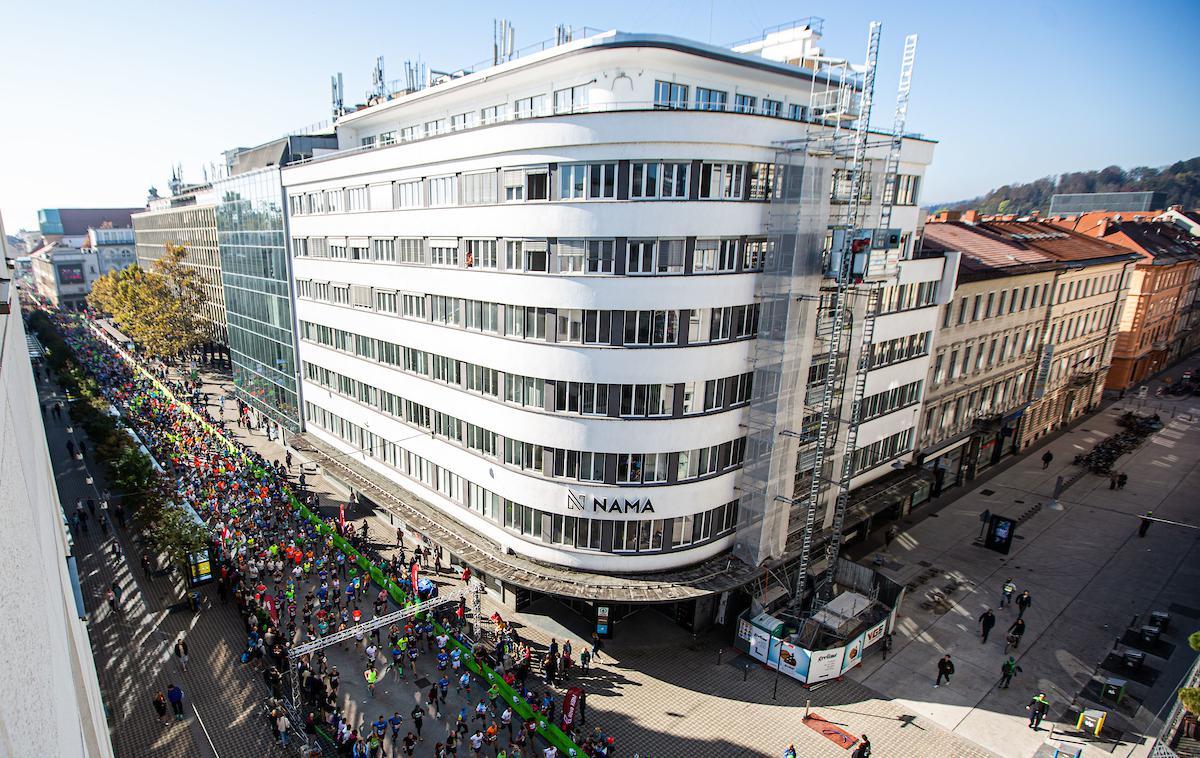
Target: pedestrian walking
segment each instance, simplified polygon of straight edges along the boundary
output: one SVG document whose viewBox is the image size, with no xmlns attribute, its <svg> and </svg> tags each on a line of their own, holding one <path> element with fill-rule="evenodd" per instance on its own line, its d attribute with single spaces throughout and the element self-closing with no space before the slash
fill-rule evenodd
<svg viewBox="0 0 1200 758">
<path fill-rule="evenodd" d="M 980 625 L 981 639 L 981 643 L 986 643 L 990 632 L 996 623 L 995 616 L 989 606 L 985 611 L 978 619 Z"/>
<path fill-rule="evenodd" d="M 1008 688 L 1013 677 L 1023 669 L 1016 663 L 1015 658 L 1010 656 L 1002 665 L 1001 673 L 1001 677 L 999 685 L 1000 688 Z"/>
<path fill-rule="evenodd" d="M 1138 530 L 1138 534 L 1139 538 L 1144 538 L 1152 523 L 1151 517 L 1153 512 L 1151 511 L 1147 511 L 1144 517 L 1141 518 Z"/>
<path fill-rule="evenodd" d="M 281 710 L 275 722 L 275 726 L 279 736 L 279 741 L 282 746 L 286 748 L 288 744 L 291 723 L 285 711 Z"/>
<path fill-rule="evenodd" d="M 167 696 L 174 714 L 176 720 L 182 720 L 184 716 L 183 699 L 183 694 L 182 690 L 172 683 L 168 685 Z"/>
<path fill-rule="evenodd" d="M 1029 591 L 1025 589 L 1016 599 L 1016 605 L 1019 611 L 1018 619 L 1022 618 L 1024 614 L 1032 604 L 1032 598 Z"/>
<path fill-rule="evenodd" d="M 187 672 L 187 665 L 189 658 L 189 650 L 188 645 L 184 638 L 180 637 L 175 644 L 174 651 L 175 656 L 183 672 Z"/>
<path fill-rule="evenodd" d="M 170 720 L 167 714 L 168 708 L 166 696 L 162 691 L 157 691 L 153 698 L 153 706 L 159 722 L 163 724 L 168 724 Z"/>
<path fill-rule="evenodd" d="M 870 758 L 871 754 L 871 744 L 867 735 L 862 734 L 859 743 L 853 753 L 851 758 Z"/>
<path fill-rule="evenodd" d="M 1002 587 L 1002 595 L 999 607 L 1002 609 L 1008 604 L 1012 602 L 1014 591 L 1015 593 L 1016 587 L 1012 577 L 1007 579 Z"/>
<path fill-rule="evenodd" d="M 898 533 L 897 527 L 893 524 L 884 532 L 885 550 L 889 548 L 891 543 L 896 537 Z"/>
<path fill-rule="evenodd" d="M 119 605 L 119 600 L 115 592 L 110 587 L 106 592 L 106 601 L 112 613 L 119 615 L 122 613 Z"/>
<path fill-rule="evenodd" d="M 1123 472 L 1118 475 L 1118 490 L 1123 490 L 1125 487 L 1128 480 L 1128 475 Z"/>
<path fill-rule="evenodd" d="M 1051 452 L 1047 450 L 1043 455 L 1041 459 L 1043 463 L 1043 470 L 1047 469 L 1052 461 L 1054 457 Z"/>
<path fill-rule="evenodd" d="M 797 753 L 794 744 L 788 746 L 783 755 L 783 758 L 797 758 Z"/>
<path fill-rule="evenodd" d="M 149 553 L 143 553 L 141 559 L 141 568 L 145 577 L 149 578 L 152 570 L 152 562 Z"/>
<path fill-rule="evenodd" d="M 1110 490 L 1116 490 L 1118 482 L 1118 472 L 1112 470 L 1109 477 L 1110 480 L 1109 487 Z"/>
<path fill-rule="evenodd" d="M 891 651 L 893 643 L 893 636 L 891 632 L 885 632 L 882 637 L 881 641 L 882 659 L 886 660 L 889 652 Z"/>
<path fill-rule="evenodd" d="M 593 630 L 592 635 L 592 656 L 594 660 L 598 661 L 603 647 L 603 643 L 597 632 Z"/>
<path fill-rule="evenodd" d="M 369 667 L 364 670 L 364 678 L 371 696 L 371 697 L 375 697 L 375 687 L 378 679 L 378 675 L 376 671 L 373 667 Z"/>
<path fill-rule="evenodd" d="M 423 741 L 422 730 L 424 712 L 419 705 L 415 705 L 410 715 L 419 741 Z"/>
<path fill-rule="evenodd" d="M 948 685 L 955 670 L 954 665 L 949 654 L 945 654 L 938 662 L 937 667 L 938 672 L 934 687 L 939 687 L 943 679 Z"/>
<path fill-rule="evenodd" d="M 1022 637 L 1025 632 L 1026 628 L 1025 622 L 1019 617 L 1010 627 L 1007 633 L 1007 643 L 1014 649 L 1018 648 Z"/>
<path fill-rule="evenodd" d="M 1029 728 L 1037 730 L 1048 710 L 1049 704 L 1044 692 L 1040 692 L 1034 696 L 1026 707 L 1029 712 Z"/>
</svg>

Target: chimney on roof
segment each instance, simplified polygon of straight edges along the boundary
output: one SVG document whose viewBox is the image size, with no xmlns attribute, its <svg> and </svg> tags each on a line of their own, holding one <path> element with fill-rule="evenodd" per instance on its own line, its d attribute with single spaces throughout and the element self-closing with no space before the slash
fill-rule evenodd
<svg viewBox="0 0 1200 758">
<path fill-rule="evenodd" d="M 980 215 L 977 210 L 971 209 L 973 210 L 968 210 L 961 213 L 960 220 L 964 223 L 974 225 L 978 223 Z"/>
<path fill-rule="evenodd" d="M 1183 212 L 1183 206 L 1179 204 L 1175 204 L 1177 205 L 1172 205 L 1168 207 L 1168 211 Z"/>
</svg>

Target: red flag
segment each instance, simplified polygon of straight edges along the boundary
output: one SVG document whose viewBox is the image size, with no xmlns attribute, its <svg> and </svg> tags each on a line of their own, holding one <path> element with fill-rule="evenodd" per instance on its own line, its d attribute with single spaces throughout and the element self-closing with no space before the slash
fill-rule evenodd
<svg viewBox="0 0 1200 758">
<path fill-rule="evenodd" d="M 563 699 L 562 712 L 562 724 L 564 728 L 569 728 L 574 722 L 578 708 L 579 701 L 582 695 L 582 689 L 577 687 L 573 687 L 568 689 Z"/>
<path fill-rule="evenodd" d="M 345 528 L 345 503 L 339 505 L 339 532 L 344 534 Z"/>
<path fill-rule="evenodd" d="M 415 597 L 417 594 L 417 589 L 419 574 L 419 565 L 415 560 L 411 567 L 411 573 L 412 589 Z"/>
<path fill-rule="evenodd" d="M 270 616 L 273 622 L 278 623 L 278 614 L 275 603 L 275 598 L 271 595 L 267 595 L 265 598 L 265 602 Z"/>
</svg>

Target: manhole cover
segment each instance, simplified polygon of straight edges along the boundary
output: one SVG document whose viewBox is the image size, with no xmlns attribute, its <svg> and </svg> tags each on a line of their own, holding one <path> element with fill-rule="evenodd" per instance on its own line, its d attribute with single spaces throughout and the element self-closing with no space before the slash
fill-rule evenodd
<svg viewBox="0 0 1200 758">
<path fill-rule="evenodd" d="M 980 495 L 989 496 L 995 494 L 995 491 L 990 489 L 984 489 L 980 491 Z"/>
</svg>

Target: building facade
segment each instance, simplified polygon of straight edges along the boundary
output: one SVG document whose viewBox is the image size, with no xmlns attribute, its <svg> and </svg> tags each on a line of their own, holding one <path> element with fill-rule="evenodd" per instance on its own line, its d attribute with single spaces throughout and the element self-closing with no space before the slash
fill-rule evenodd
<svg viewBox="0 0 1200 758">
<path fill-rule="evenodd" d="M 583 572 L 660 572 L 682 569 L 754 541 L 751 562 L 780 557 L 802 509 L 792 501 L 812 475 L 801 417 L 770 446 L 747 445 L 747 420 L 755 399 L 764 267 L 778 251 L 768 212 L 780 193 L 775 178 L 780 142 L 801 138 L 817 114 L 836 119 L 829 81 L 763 45 L 751 55 L 663 36 L 609 32 L 421 90 L 345 116 L 336 125 L 342 153 L 284 168 L 294 269 L 305 423 L 308 434 L 354 466 L 366 468 L 436 509 L 464 540 L 488 545 L 501 564 L 506 554 Z M 883 356 L 865 380 L 871 414 L 859 428 L 853 483 L 863 485 L 910 457 L 944 272 L 942 260 L 912 260 L 919 182 L 932 154 L 931 142 L 904 140 L 891 234 L 882 242 L 899 260 L 882 292 L 872 345 Z M 816 270 L 811 307 L 816 316 L 822 260 L 832 243 L 826 229 L 844 198 L 838 163 L 808 164 L 805 200 L 813 203 L 814 232 L 795 257 Z M 831 374 L 814 363 L 819 318 L 809 319 L 780 380 L 800 398 L 817 390 Z M 782 488 L 768 518 L 745 519 L 741 483 L 749 449 L 755 459 L 773 456 L 771 487 Z M 804 29 L 788 50 L 814 50 L 812 32 Z M 832 515 L 823 507 L 817 528 L 827 528 Z M 858 345 L 836 372 L 857 361 Z"/>
<path fill-rule="evenodd" d="M 138 263 L 144 268 L 150 268 L 155 260 L 159 259 L 169 245 L 183 246 L 188 251 L 183 263 L 195 270 L 205 294 L 202 316 L 209 325 L 214 349 L 223 350 L 228 343 L 228 330 L 216 224 L 216 199 L 209 186 L 205 186 L 167 198 L 151 201 L 149 209 L 132 215 Z"/>
<path fill-rule="evenodd" d="M 88 237 L 82 248 L 95 255 L 98 274 L 101 276 L 111 271 L 119 271 L 137 262 L 135 236 L 132 227 L 120 228 L 93 228 L 88 229 Z"/>
<path fill-rule="evenodd" d="M 1057 226 L 1069 228 L 1127 249 L 1138 255 L 1139 259 L 1131 277 L 1127 304 L 1122 315 L 1119 335 L 1106 387 L 1115 390 L 1128 390 L 1182 357 L 1191 326 L 1190 305 L 1194 300 L 1197 267 L 1200 260 L 1200 241 L 1174 223 L 1121 213 L 1090 213 L 1050 221 Z"/>
<path fill-rule="evenodd" d="M 280 169 L 273 166 L 214 182 L 217 201 L 215 213 L 229 352 L 236 395 L 291 434 L 300 430 L 300 408 L 286 221 Z"/>
<path fill-rule="evenodd" d="M 0 708 L 0 739 L 5 755 L 52 755 L 73 758 L 109 758 L 113 753 L 88 633 L 87 614 L 80 594 L 71 537 L 67 529 L 47 446 L 19 303 L 5 271 L 0 271 L 0 462 L 0 569 L 5 579 L 0 589 L 0 613 L 8 622 L 0 626 Z"/>
<path fill-rule="evenodd" d="M 58 309 L 83 311 L 86 307 L 86 298 L 98 274 L 97 256 L 94 252 L 63 242 L 48 242 L 30 256 L 35 290 L 44 303 Z"/>
<path fill-rule="evenodd" d="M 1058 265 L 1057 260 L 1033 250 L 1019 251 L 1019 257 L 1002 244 L 989 249 L 962 240 L 976 231 L 964 225 L 930 223 L 925 226 L 923 253 L 945 255 L 968 247 L 958 260 L 958 273 L 953 299 L 942 308 L 922 413 L 918 445 L 920 463 L 933 474 L 932 496 L 972 478 L 1005 456 L 1019 451 L 1019 429 L 1030 400 Z"/>
</svg>

